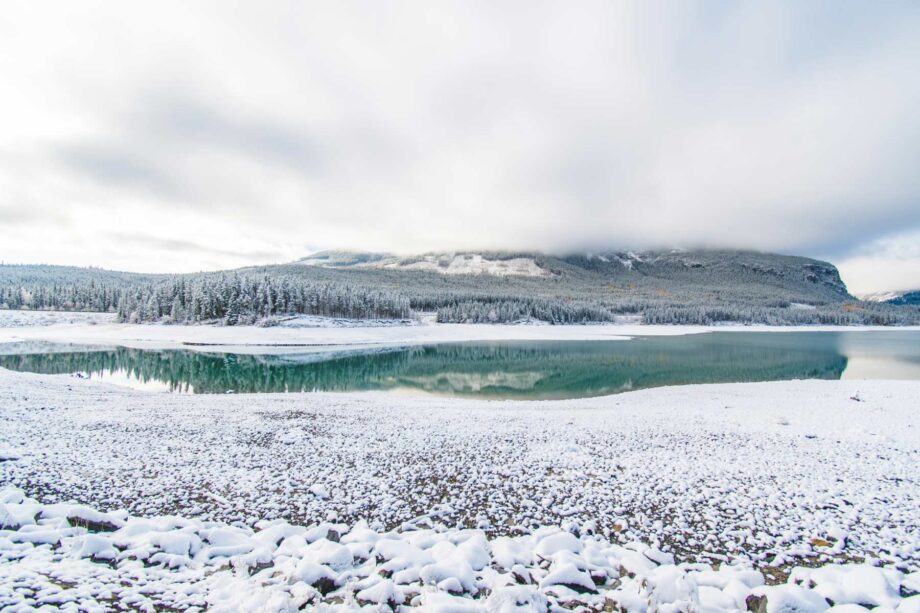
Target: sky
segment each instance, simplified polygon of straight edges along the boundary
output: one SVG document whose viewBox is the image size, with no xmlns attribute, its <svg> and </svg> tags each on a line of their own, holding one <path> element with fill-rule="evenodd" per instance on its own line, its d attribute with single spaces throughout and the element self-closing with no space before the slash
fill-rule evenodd
<svg viewBox="0 0 920 613">
<path fill-rule="evenodd" d="M 67 264 L 153 272 L 188 272 L 294 260 L 317 250 L 344 248 L 405 253 L 465 249 L 537 250 L 550 253 L 665 247 L 731 247 L 807 255 L 835 262 L 853 293 L 920 287 L 920 2 L 910 1 L 678 2 L 403 1 L 179 2 L 9 0 L 0 23 L 0 261 Z"/>
</svg>

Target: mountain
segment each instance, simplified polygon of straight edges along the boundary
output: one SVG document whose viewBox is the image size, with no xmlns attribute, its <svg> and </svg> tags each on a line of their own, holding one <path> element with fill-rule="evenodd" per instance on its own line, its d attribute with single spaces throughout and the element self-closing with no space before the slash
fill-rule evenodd
<svg viewBox="0 0 920 613">
<path fill-rule="evenodd" d="M 639 316 L 649 323 L 706 323 L 728 321 L 775 323 L 901 323 L 902 313 L 861 303 L 851 296 L 833 264 L 808 258 L 738 250 L 670 250 L 638 251 L 611 250 L 577 254 L 551 255 L 533 252 L 445 252 L 406 256 L 384 253 L 329 251 L 313 254 L 292 265 L 346 277 L 352 282 L 408 291 L 414 308 L 437 311 L 440 320 L 473 322 L 535 318 L 556 321 L 553 309 L 565 310 L 562 321 L 607 320 L 627 315 Z M 546 308 L 516 308 L 537 303 Z"/>
<path fill-rule="evenodd" d="M 155 276 L 62 267 L 0 266 L 0 308 L 49 308 L 117 311 L 122 320 L 270 324 L 274 318 L 295 314 L 366 318 L 404 318 L 420 312 L 435 312 L 440 322 L 489 323 L 539 320 L 554 324 L 617 321 L 625 317 L 650 323 L 704 324 L 727 321 L 775 324 L 906 324 L 920 321 L 920 308 L 860 301 L 849 294 L 834 265 L 809 258 L 736 250 L 678 250 L 632 251 L 613 250 L 555 256 L 536 252 L 482 251 L 429 253 L 411 256 L 367 252 L 329 251 L 313 254 L 296 262 L 209 273 Z"/>
<path fill-rule="evenodd" d="M 896 305 L 920 305 L 920 289 L 891 292 L 879 292 L 860 295 L 861 299 L 868 301 Z"/>
<path fill-rule="evenodd" d="M 526 254 L 462 252 L 458 253 L 453 252 L 433 253 L 407 257 L 402 257 L 384 253 L 371 253 L 344 251 L 325 251 L 300 259 L 299 264 L 329 268 L 365 268 L 437 273 L 451 275 L 527 276 L 533 277 L 550 276 L 550 271 L 538 264 L 536 255 Z"/>
<path fill-rule="evenodd" d="M 392 271 L 470 276 L 525 277 L 574 281 L 589 278 L 606 284 L 611 293 L 617 293 L 610 283 L 625 283 L 633 293 L 641 286 L 655 286 L 655 290 L 669 291 L 673 285 L 696 286 L 696 290 L 729 291 L 739 282 L 750 288 L 758 287 L 772 293 L 792 294 L 791 298 L 806 303 L 818 303 L 853 300 L 835 267 L 829 263 L 802 257 L 736 250 L 673 250 L 662 251 L 609 251 L 559 256 L 528 252 L 446 252 L 407 256 L 379 253 L 343 251 L 323 251 L 301 259 L 298 264 L 337 270 Z"/>
</svg>

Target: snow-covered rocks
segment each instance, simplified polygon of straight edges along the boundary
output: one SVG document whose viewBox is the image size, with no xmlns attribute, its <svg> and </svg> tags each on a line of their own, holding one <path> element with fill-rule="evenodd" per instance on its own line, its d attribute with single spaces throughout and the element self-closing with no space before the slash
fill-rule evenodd
<svg viewBox="0 0 920 613">
<path fill-rule="evenodd" d="M 920 555 L 914 384 L 859 382 L 866 401 L 853 408 L 853 384 L 814 382 L 663 389 L 617 397 L 558 403 L 490 403 L 364 395 L 313 395 L 156 398 L 79 381 L 4 372 L 0 372 L 0 444 L 30 444 L 17 461 L 0 462 L 0 480 L 29 489 L 0 489 L 0 607 L 104 610 L 115 605 L 141 610 L 282 611 L 303 607 L 331 610 L 420 606 L 430 610 L 480 611 L 620 608 L 630 611 L 821 611 L 911 613 L 920 610 Z M 832 563 L 871 556 L 870 564 Z M 775 421 L 783 414 L 793 418 L 782 428 Z"/>
<path fill-rule="evenodd" d="M 767 586 L 762 575 L 747 563 L 722 565 L 656 563 L 655 549 L 639 542 L 617 543 L 592 533 L 579 536 L 558 527 L 545 526 L 532 533 L 491 539 L 482 531 L 447 527 L 433 522 L 431 528 L 383 531 L 363 522 L 302 527 L 282 522 L 261 522 L 254 528 L 168 516 L 142 518 L 83 509 L 100 524 L 121 525 L 114 532 L 88 529 L 59 505 L 42 504 L 12 487 L 0 490 L 2 509 L 10 516 L 34 516 L 35 523 L 0 529 L 0 608 L 12 610 L 40 607 L 96 611 L 116 607 L 144 610 L 289 611 L 305 607 L 344 611 L 367 607 L 419 607 L 435 611 L 543 611 L 563 609 L 678 612 L 759 611 L 766 613 L 842 611 L 851 613 L 871 609 L 911 613 L 917 609 L 917 596 L 907 597 L 917 577 L 894 569 L 856 564 L 794 569 L 787 583 Z M 646 561 L 638 566 L 627 559 L 634 555 Z"/>
<path fill-rule="evenodd" d="M 565 562 L 560 564 L 553 564 L 549 572 L 540 582 L 540 588 L 546 588 L 556 586 L 562 586 L 579 593 L 589 592 L 593 593 L 596 592 L 596 586 L 590 575 L 586 571 L 582 570 L 573 562 Z"/>
<path fill-rule="evenodd" d="M 537 544 L 535 551 L 537 555 L 543 558 L 550 558 L 555 554 L 561 552 L 580 553 L 582 550 L 582 544 L 575 536 L 567 532 L 557 532 L 541 539 Z"/>
<path fill-rule="evenodd" d="M 747 599 L 748 608 L 756 613 L 821 613 L 829 608 L 829 603 L 819 594 L 812 590 L 795 585 L 780 585 L 776 586 L 765 586 L 755 589 L 752 594 L 753 598 Z"/>
<path fill-rule="evenodd" d="M 295 444 L 303 440 L 306 435 L 302 429 L 298 428 L 292 428 L 292 429 L 279 433 L 277 437 L 278 441 L 284 444 L 291 445 Z"/>
<path fill-rule="evenodd" d="M 326 486 L 320 483 L 315 483 L 308 488 L 309 493 L 318 498 L 323 499 L 329 498 L 330 496 L 328 489 Z"/>
<path fill-rule="evenodd" d="M 485 530 L 489 537 L 489 555 L 509 574 L 515 566 L 562 563 L 567 552 L 592 560 L 597 551 L 576 551 L 570 537 L 540 533 L 540 526 L 569 525 L 576 541 L 592 533 L 621 544 L 620 561 L 628 571 L 643 574 L 674 561 L 710 563 L 744 558 L 777 580 L 792 566 L 871 558 L 912 571 L 920 564 L 920 482 L 915 471 L 920 451 L 917 382 L 819 381 L 665 388 L 579 401 L 495 402 L 373 394 L 322 394 L 187 396 L 141 394 L 88 381 L 0 370 L 0 445 L 23 450 L 19 460 L 0 462 L 0 483 L 12 484 L 48 502 L 75 499 L 94 507 L 124 508 L 136 516 L 179 515 L 238 526 L 264 520 L 266 532 L 278 521 L 314 527 L 299 533 L 308 544 L 325 537 L 353 548 L 369 547 L 370 538 L 351 544 L 335 526 L 367 520 L 369 533 L 398 527 L 421 534 L 434 523 Z M 512 538 L 526 532 L 548 540 L 523 550 Z M 624 547 L 633 540 L 650 544 L 641 552 Z M 858 388 L 866 402 L 855 403 L 849 399 Z M 42 519 L 36 515 L 14 518 L 19 523 Z M 776 425 L 778 416 L 788 416 L 788 426 Z"/>
<path fill-rule="evenodd" d="M 812 585 L 814 590 L 826 599 L 838 604 L 856 604 L 868 607 L 884 607 L 895 608 L 900 600 L 899 591 L 902 578 L 901 574 L 894 571 L 862 565 L 839 566 L 830 565 L 817 569 L 798 569 L 792 575 L 792 580 L 800 584 Z"/>
</svg>

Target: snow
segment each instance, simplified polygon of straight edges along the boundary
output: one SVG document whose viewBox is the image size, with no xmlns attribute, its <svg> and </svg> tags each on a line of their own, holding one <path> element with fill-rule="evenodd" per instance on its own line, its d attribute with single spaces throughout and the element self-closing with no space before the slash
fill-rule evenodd
<svg viewBox="0 0 920 613">
<path fill-rule="evenodd" d="M 438 611 L 609 609 L 612 602 L 627 611 L 740 611 L 766 596 L 764 611 L 912 611 L 920 611 L 920 528 L 920 417 L 916 410 L 920 381 L 800 381 L 659 388 L 616 396 L 566 401 L 491 401 L 366 393 L 204 396 L 150 395 L 90 380 L 0 371 L 0 609 L 130 608 L 285 611 L 303 606 L 331 610 L 407 605 Z M 41 326 L 0 311 L 0 342 L 66 341 L 90 344 L 213 348 L 213 344 L 285 351 L 291 345 L 335 352 L 370 343 L 382 347 L 466 340 L 549 339 L 622 339 L 638 334 L 686 334 L 713 328 L 667 326 L 486 326 L 430 325 L 360 327 L 228 328 L 201 326 L 138 326 L 47 317 Z"/>
<path fill-rule="evenodd" d="M 0 483 L 14 485 L 44 501 L 47 517 L 12 497 L 3 524 L 38 530 L 17 537 L 40 543 L 51 537 L 41 522 L 83 517 L 82 524 L 104 520 L 85 507 L 60 504 L 65 500 L 147 516 L 177 515 L 244 528 L 260 521 L 313 525 L 303 534 L 265 525 L 275 544 L 299 550 L 318 538 L 331 538 L 339 522 L 355 526 L 356 539 L 340 538 L 351 554 L 376 552 L 394 576 L 410 577 L 424 560 L 432 581 L 453 577 L 467 586 L 489 556 L 501 570 L 572 563 L 590 575 L 602 559 L 575 532 L 541 531 L 543 526 L 566 526 L 618 542 L 618 565 L 641 575 L 674 562 L 744 561 L 774 579 L 801 562 L 828 564 L 865 558 L 902 571 L 920 571 L 920 491 L 917 474 L 920 383 L 885 381 L 801 381 L 660 388 L 607 397 L 566 401 L 494 401 L 387 395 L 382 393 L 188 396 L 150 395 L 91 381 L 0 370 L 0 446 L 19 458 L 0 463 Z M 222 548 L 226 556 L 247 555 L 229 533 L 213 532 L 200 543 L 188 535 L 177 541 L 143 540 L 127 543 L 143 560 L 159 551 L 172 564 L 201 547 Z M 490 544 L 464 536 L 434 547 L 425 531 L 437 523 L 487 535 Z M 151 520 L 145 534 L 182 532 L 183 521 Z M 741 573 L 733 587 L 701 574 L 700 584 L 736 593 L 751 580 Z M 345 556 L 333 547 L 309 559 L 320 566 L 336 566 Z M 394 541 L 379 538 L 380 530 L 402 530 L 413 537 Z M 871 580 L 830 577 L 830 584 L 869 585 Z M 825 576 L 817 573 L 805 581 L 817 590 L 824 590 Z M 515 537 L 531 532 L 535 541 L 523 549 Z M 862 403 L 850 400 L 858 389 Z M 647 545 L 630 550 L 631 541 Z"/>
<path fill-rule="evenodd" d="M 458 253 L 450 252 L 425 254 L 417 257 L 405 258 L 389 254 L 367 254 L 373 257 L 355 259 L 355 253 L 342 252 L 336 253 L 323 252 L 298 260 L 303 265 L 337 268 L 379 268 L 431 272 L 448 275 L 466 274 L 475 275 L 485 274 L 497 276 L 547 276 L 551 273 L 539 266 L 533 257 L 499 258 L 477 253 Z"/>
<path fill-rule="evenodd" d="M 306 435 L 302 429 L 298 428 L 293 428 L 287 431 L 279 433 L 277 439 L 284 444 L 294 444 L 302 440 Z"/>
<path fill-rule="evenodd" d="M 900 599 L 898 592 L 901 578 L 896 572 L 869 566 L 825 566 L 827 567 L 811 570 L 801 569 L 792 576 L 799 582 L 815 584 L 814 590 L 825 598 L 837 603 L 859 604 L 873 607 L 877 606 L 896 607 Z"/>
<path fill-rule="evenodd" d="M 261 327 L 275 326 L 283 328 L 345 328 L 384 327 L 418 325 L 421 320 L 399 319 L 356 319 L 310 315 L 291 315 L 289 316 L 277 316 L 262 320 Z"/>
<path fill-rule="evenodd" d="M 93 325 L 114 323 L 115 319 L 115 313 L 45 311 L 12 310 L 0 309 L 0 328 L 38 327 L 56 325 Z"/>
<path fill-rule="evenodd" d="M 562 532 L 548 536 L 540 541 L 535 549 L 535 553 L 544 558 L 550 558 L 559 551 L 566 551 L 576 553 L 580 553 L 581 549 L 581 542 L 571 534 Z"/>
<path fill-rule="evenodd" d="M 754 595 L 767 597 L 766 613 L 820 613 L 829 609 L 829 603 L 818 593 L 809 589 L 794 585 L 783 585 L 779 586 L 767 586 L 754 589 Z"/>
<path fill-rule="evenodd" d="M 872 302 L 886 302 L 900 297 L 911 290 L 905 290 L 903 291 L 890 291 L 867 293 L 858 294 L 857 297 L 862 300 Z"/>
<path fill-rule="evenodd" d="M 683 335 L 719 331 L 843 331 L 892 330 L 892 327 L 723 325 L 717 326 L 664 326 L 633 323 L 554 326 L 544 325 L 435 324 L 429 321 L 415 322 L 411 325 L 382 325 L 380 321 L 357 327 L 352 319 L 345 323 L 327 318 L 308 318 L 311 323 L 306 327 L 285 327 L 178 325 L 95 323 L 50 323 L 44 326 L 16 325 L 18 318 L 4 320 L 0 316 L 0 343 L 31 342 L 52 342 L 85 345 L 119 346 L 152 349 L 173 349 L 180 348 L 203 351 L 225 350 L 240 353 L 302 353 L 306 350 L 318 352 L 376 348 L 388 348 L 448 342 L 526 340 L 624 340 L 638 336 Z M 920 330 L 920 327 L 901 327 L 896 330 Z M 62 322 L 69 322 L 68 314 L 60 314 Z M 0 311 L 1 314 L 30 312 Z"/>
<path fill-rule="evenodd" d="M 281 521 L 240 527 L 178 516 L 126 517 L 119 513 L 105 517 L 109 523 L 123 522 L 117 531 L 98 531 L 70 523 L 12 486 L 0 489 L 5 511 L 22 505 L 37 509 L 41 525 L 0 530 L 0 606 L 11 611 L 32 609 L 102 611 L 108 609 L 283 612 L 307 608 L 331 611 L 350 611 L 371 605 L 420 607 L 424 611 L 586 610 L 734 612 L 758 605 L 770 612 L 822 612 L 830 609 L 852 613 L 884 601 L 876 611 L 914 612 L 918 596 L 902 596 L 911 577 L 899 571 L 860 564 L 834 565 L 814 586 L 806 579 L 826 570 L 797 566 L 786 581 L 765 586 L 766 577 L 746 562 L 736 564 L 654 563 L 638 572 L 624 565 L 624 555 L 648 553 L 648 544 L 582 532 L 574 526 L 544 526 L 536 533 L 494 538 L 482 531 L 459 528 L 436 522 L 427 527 L 371 528 L 364 522 L 331 524 L 332 530 L 311 540 L 300 536 L 313 530 Z M 535 551 L 541 542 L 565 535 L 564 557 L 542 562 Z M 495 558 L 496 543 L 505 542 L 530 562 L 508 569 Z M 47 536 L 41 540 L 32 539 L 36 527 Z M 379 555 L 383 545 L 398 557 Z M 400 559 L 401 571 L 391 572 L 395 559 Z"/>
<path fill-rule="evenodd" d="M 541 588 L 561 585 L 578 592 L 595 592 L 595 586 L 594 582 L 588 573 L 580 569 L 572 562 L 561 564 L 549 573 L 540 583 Z"/>
<path fill-rule="evenodd" d="M 520 276 L 539 277 L 548 276 L 550 273 L 538 265 L 533 257 L 525 257 L 502 259 L 489 258 L 479 254 L 447 254 L 445 255 L 426 255 L 416 261 L 393 260 L 369 263 L 361 266 L 366 267 L 433 272 L 448 275 L 468 274 L 475 275 L 485 274 L 496 276 Z"/>
<path fill-rule="evenodd" d="M 19 459 L 21 457 L 19 453 L 13 450 L 8 449 L 0 448 L 0 462 L 5 461 L 11 461 Z"/>
<path fill-rule="evenodd" d="M 896 609 L 897 613 L 920 613 L 920 595 L 915 595 L 910 597 L 902 599 L 899 605 Z"/>
</svg>

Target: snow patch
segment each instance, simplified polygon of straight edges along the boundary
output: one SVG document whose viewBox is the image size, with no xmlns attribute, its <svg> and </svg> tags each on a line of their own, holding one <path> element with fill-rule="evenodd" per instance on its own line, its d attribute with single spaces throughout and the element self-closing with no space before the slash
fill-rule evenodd
<svg viewBox="0 0 920 613">
<path fill-rule="evenodd" d="M 409 270 L 432 272 L 448 275 L 472 275 L 517 276 L 539 277 L 548 276 L 549 272 L 539 266 L 533 258 L 526 257 L 503 259 L 493 259 L 477 254 L 453 254 L 449 255 L 426 255 L 415 261 L 401 260 L 372 264 L 368 266 L 388 269 Z"/>
<path fill-rule="evenodd" d="M 0 328 L 19 328 L 76 325 L 87 325 L 110 324 L 114 322 L 116 317 L 114 313 L 81 312 L 13 310 L 0 309 Z"/>
</svg>

